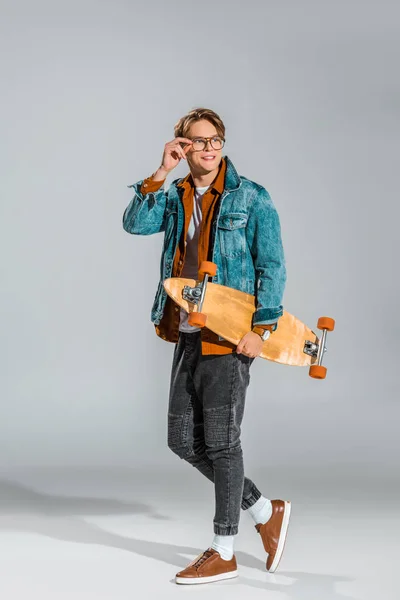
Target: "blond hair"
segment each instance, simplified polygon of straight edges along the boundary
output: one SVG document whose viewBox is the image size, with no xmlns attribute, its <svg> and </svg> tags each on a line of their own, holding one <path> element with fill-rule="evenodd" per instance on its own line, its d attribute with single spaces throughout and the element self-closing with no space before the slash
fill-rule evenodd
<svg viewBox="0 0 400 600">
<path fill-rule="evenodd" d="M 181 117 L 174 127 L 174 131 L 175 137 L 187 137 L 188 132 L 192 124 L 203 119 L 209 121 L 216 129 L 219 136 L 225 139 L 225 126 L 222 120 L 217 113 L 210 109 L 200 107 L 193 109 L 183 117 Z"/>
</svg>

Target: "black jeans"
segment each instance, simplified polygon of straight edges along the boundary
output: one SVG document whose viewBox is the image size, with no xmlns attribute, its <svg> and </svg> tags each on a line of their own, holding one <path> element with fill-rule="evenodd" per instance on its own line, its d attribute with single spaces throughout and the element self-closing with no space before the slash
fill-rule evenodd
<svg viewBox="0 0 400 600">
<path fill-rule="evenodd" d="M 214 533 L 222 535 L 234 535 L 238 533 L 240 508 L 247 509 L 257 501 L 261 493 L 252 481 L 244 476 L 243 456 L 240 439 L 241 425 L 244 411 L 246 391 L 250 380 L 250 367 L 254 359 L 241 354 L 213 355 L 203 356 L 201 350 L 201 332 L 187 333 L 180 332 L 178 342 L 175 348 L 171 375 L 168 417 L 168 445 L 170 449 L 197 469 L 214 483 L 216 507 L 214 521 Z"/>
</svg>

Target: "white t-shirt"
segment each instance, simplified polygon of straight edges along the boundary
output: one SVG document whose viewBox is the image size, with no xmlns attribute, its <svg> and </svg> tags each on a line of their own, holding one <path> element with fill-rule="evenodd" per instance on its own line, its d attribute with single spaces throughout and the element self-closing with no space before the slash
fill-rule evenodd
<svg viewBox="0 0 400 600">
<path fill-rule="evenodd" d="M 196 187 L 194 193 L 194 200 L 193 211 L 189 225 L 186 240 L 187 242 L 185 260 L 180 278 L 191 278 L 197 280 L 198 276 L 198 241 L 202 217 L 202 197 L 209 186 L 203 187 Z M 180 321 L 179 330 L 185 332 L 190 332 L 200 331 L 200 328 L 189 325 L 187 321 L 188 317 L 188 313 L 182 308 L 180 310 Z"/>
</svg>

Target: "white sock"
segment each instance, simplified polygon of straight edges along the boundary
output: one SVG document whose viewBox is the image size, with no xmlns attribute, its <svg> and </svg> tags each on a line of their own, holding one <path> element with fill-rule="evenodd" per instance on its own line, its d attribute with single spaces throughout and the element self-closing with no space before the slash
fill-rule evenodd
<svg viewBox="0 0 400 600">
<path fill-rule="evenodd" d="M 270 518 L 272 514 L 272 505 L 270 500 L 262 496 L 250 507 L 247 511 L 257 525 L 259 523 L 263 524 L 267 522 Z"/>
<path fill-rule="evenodd" d="M 219 552 L 222 559 L 227 560 L 231 560 L 233 556 L 233 550 L 235 535 L 219 535 L 215 534 L 213 542 L 211 546 L 214 549 Z"/>
</svg>

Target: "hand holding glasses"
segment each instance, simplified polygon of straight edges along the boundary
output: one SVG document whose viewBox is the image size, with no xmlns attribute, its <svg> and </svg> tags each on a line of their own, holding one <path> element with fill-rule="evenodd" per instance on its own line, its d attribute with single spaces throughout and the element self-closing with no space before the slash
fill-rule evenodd
<svg viewBox="0 0 400 600">
<path fill-rule="evenodd" d="M 207 147 L 208 141 L 214 150 L 219 150 L 224 146 L 225 140 L 219 136 L 213 136 L 204 138 L 202 137 L 189 138 L 185 137 L 177 137 L 165 144 L 161 165 L 157 171 L 157 179 L 167 177 L 165 176 L 177 166 L 182 158 L 186 160 L 186 154 L 191 148 L 195 151 L 202 151 Z"/>
</svg>

